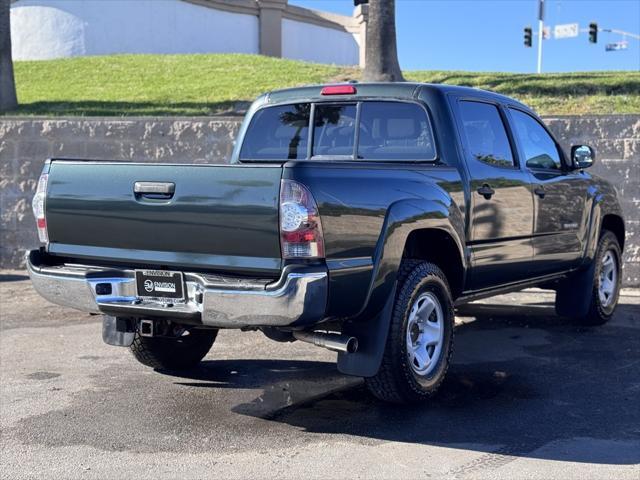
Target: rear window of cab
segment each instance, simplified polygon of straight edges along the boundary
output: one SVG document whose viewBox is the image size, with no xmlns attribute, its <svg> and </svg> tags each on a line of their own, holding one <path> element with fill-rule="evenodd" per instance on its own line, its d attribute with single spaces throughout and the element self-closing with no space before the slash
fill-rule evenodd
<svg viewBox="0 0 640 480">
<path fill-rule="evenodd" d="M 348 103 L 302 103 L 265 107 L 255 113 L 246 132 L 240 154 L 240 161 L 272 161 L 318 159 L 400 161 L 435 161 L 436 155 L 432 128 L 425 109 L 416 103 L 389 101 L 367 101 Z"/>
</svg>

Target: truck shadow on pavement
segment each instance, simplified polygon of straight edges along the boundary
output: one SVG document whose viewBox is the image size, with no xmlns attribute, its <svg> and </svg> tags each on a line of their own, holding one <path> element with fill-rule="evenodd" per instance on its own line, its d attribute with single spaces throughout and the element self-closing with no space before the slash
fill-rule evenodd
<svg viewBox="0 0 640 480">
<path fill-rule="evenodd" d="M 606 464 L 630 465 L 640 463 L 640 349 L 637 305 L 621 305 L 613 322 L 603 327 L 582 327 L 555 316 L 551 306 L 541 303 L 519 307 L 500 305 L 474 304 L 459 310 L 458 315 L 470 320 L 456 327 L 456 349 L 453 364 L 439 392 L 428 405 L 420 406 L 387 405 L 374 399 L 360 380 L 339 376 L 332 364 L 321 362 L 292 362 L 284 360 L 209 361 L 186 377 L 206 383 L 180 382 L 184 384 L 218 388 L 263 388 L 263 393 L 253 401 L 232 407 L 233 412 L 303 429 L 309 433 L 342 434 L 369 439 L 433 445 L 479 451 L 486 453 L 471 470 L 482 467 L 483 462 L 499 463 L 522 457 Z M 234 369 L 253 372 L 250 376 L 223 374 Z"/>
<path fill-rule="evenodd" d="M 0 282 L 17 282 L 27 280 L 30 278 L 26 275 L 20 274 L 6 273 L 8 274 L 0 274 Z"/>
</svg>

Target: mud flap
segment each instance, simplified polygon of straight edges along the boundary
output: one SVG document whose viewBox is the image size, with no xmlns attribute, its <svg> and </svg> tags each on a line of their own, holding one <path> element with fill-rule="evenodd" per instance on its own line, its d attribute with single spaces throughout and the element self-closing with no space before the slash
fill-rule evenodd
<svg viewBox="0 0 640 480">
<path fill-rule="evenodd" d="M 116 317 L 108 315 L 103 315 L 102 337 L 104 342 L 109 345 L 116 346 L 122 346 L 126 347 L 130 346 L 133 342 L 135 334 L 136 322 L 131 319 L 122 317 Z"/>
<path fill-rule="evenodd" d="M 557 314 L 564 317 L 575 318 L 585 317 L 588 313 L 592 300 L 596 261 L 592 261 L 590 266 L 582 271 L 574 274 L 565 280 L 561 282 L 557 289 L 555 305 L 555 309 Z"/>
<path fill-rule="evenodd" d="M 348 335 L 356 337 L 358 341 L 358 349 L 354 354 L 339 353 L 337 366 L 339 371 L 344 374 L 362 377 L 371 377 L 377 374 L 381 364 L 387 339 L 395 296 L 395 286 L 389 296 L 382 311 L 371 320 L 363 320 L 356 322 L 349 322 L 344 324 L 342 333 Z"/>
</svg>

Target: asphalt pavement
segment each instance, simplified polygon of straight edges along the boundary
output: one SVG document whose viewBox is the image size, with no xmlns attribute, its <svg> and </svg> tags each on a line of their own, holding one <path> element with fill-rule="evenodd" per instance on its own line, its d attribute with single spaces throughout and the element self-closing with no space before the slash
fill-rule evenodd
<svg viewBox="0 0 640 480">
<path fill-rule="evenodd" d="M 0 272 L 0 478 L 323 478 L 353 478 L 640 479 L 640 290 L 625 291 L 614 319 L 603 327 L 583 327 L 554 315 L 551 293 L 535 290 L 502 296 L 466 306 L 458 311 L 453 365 L 438 395 L 427 405 L 416 407 L 386 405 L 370 397 L 360 380 L 338 374 L 333 353 L 299 342 L 284 344 L 273 342 L 257 332 L 223 331 L 201 366 L 180 376 L 158 373 L 137 363 L 126 348 L 106 346 L 101 339 L 101 319 L 53 305 L 38 297 L 21 272 Z"/>
</svg>

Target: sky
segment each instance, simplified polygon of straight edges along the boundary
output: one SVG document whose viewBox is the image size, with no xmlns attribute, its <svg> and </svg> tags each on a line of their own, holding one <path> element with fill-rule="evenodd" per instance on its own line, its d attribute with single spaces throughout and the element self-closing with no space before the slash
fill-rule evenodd
<svg viewBox="0 0 640 480">
<path fill-rule="evenodd" d="M 531 26 L 537 31 L 538 0 L 396 0 L 396 20 L 399 61 L 403 70 L 441 70 L 535 72 L 537 61 L 537 39 L 534 35 L 534 48 L 524 48 L 524 26 Z M 605 44 L 622 40 L 621 35 L 599 32 L 598 44 L 590 44 L 586 31 L 575 38 L 543 40 L 543 72 L 558 72 L 608 70 L 640 70 L 640 41 L 628 37 L 628 50 L 605 52 Z M 610 28 L 640 34 L 640 0 L 546 0 L 545 25 L 578 23 L 580 28 L 587 29 L 590 22 L 597 22 L 600 28 Z M 353 12 L 353 0 L 289 0 L 290 4 L 347 15 Z"/>
</svg>

